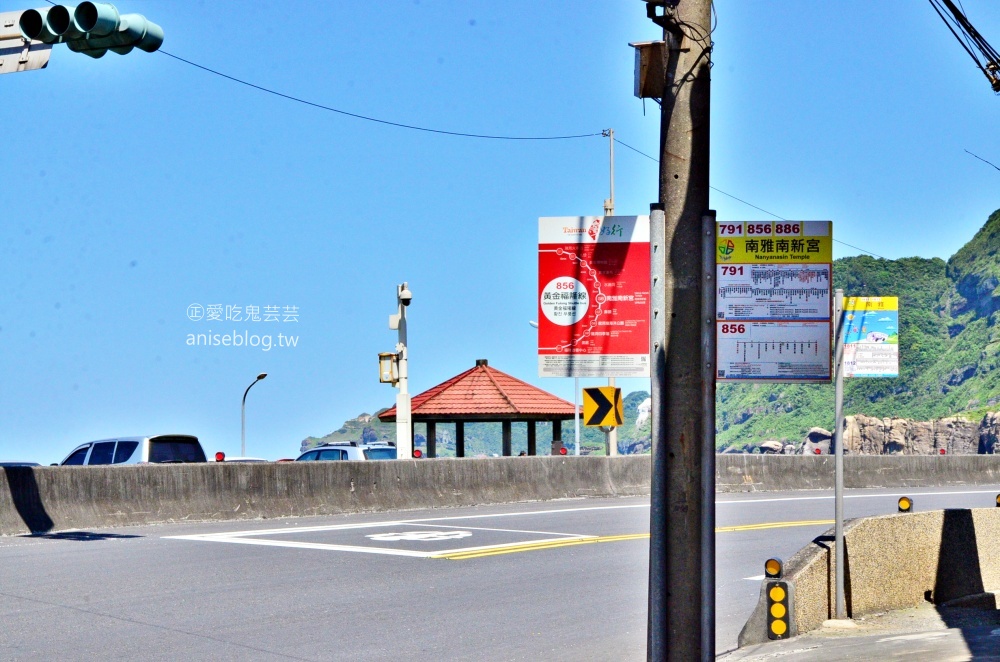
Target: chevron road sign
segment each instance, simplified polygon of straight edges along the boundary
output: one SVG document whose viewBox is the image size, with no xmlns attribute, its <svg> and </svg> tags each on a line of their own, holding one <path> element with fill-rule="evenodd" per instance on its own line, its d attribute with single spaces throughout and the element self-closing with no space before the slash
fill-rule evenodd
<svg viewBox="0 0 1000 662">
<path fill-rule="evenodd" d="M 621 426 L 623 422 L 623 408 L 620 388 L 607 386 L 603 387 L 583 388 L 583 417 L 584 425 L 592 427 L 609 426 Z"/>
</svg>

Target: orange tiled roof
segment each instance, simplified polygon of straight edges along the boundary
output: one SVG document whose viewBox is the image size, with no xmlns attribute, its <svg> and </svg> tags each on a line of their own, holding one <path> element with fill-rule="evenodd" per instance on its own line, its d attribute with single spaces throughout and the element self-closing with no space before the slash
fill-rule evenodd
<svg viewBox="0 0 1000 662">
<path fill-rule="evenodd" d="M 489 366 L 485 360 L 479 360 L 476 366 L 430 389 L 412 397 L 411 404 L 411 416 L 415 419 L 461 420 L 484 419 L 500 420 L 507 419 L 518 420 L 573 419 L 575 406 L 569 402 Z M 378 416 L 384 422 L 395 421 L 397 408 L 393 407 Z"/>
</svg>

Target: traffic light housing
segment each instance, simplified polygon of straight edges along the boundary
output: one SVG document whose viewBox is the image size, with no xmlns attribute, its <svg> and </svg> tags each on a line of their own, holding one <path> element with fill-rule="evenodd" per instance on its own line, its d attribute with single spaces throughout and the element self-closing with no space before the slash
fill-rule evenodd
<svg viewBox="0 0 1000 662">
<path fill-rule="evenodd" d="M 139 14 L 120 14 L 114 5 L 87 1 L 76 6 L 56 5 L 48 8 L 30 9 L 23 12 L 19 20 L 20 33 L 27 39 L 50 44 L 57 43 L 66 43 L 70 50 L 100 59 L 108 50 L 124 55 L 136 48 L 152 53 L 162 45 L 164 37 L 162 28 Z"/>
<path fill-rule="evenodd" d="M 792 626 L 791 599 L 787 582 L 781 581 L 767 581 L 766 586 L 766 600 L 767 612 L 766 616 L 767 628 L 767 635 L 770 640 L 788 639 L 792 634 Z"/>
</svg>

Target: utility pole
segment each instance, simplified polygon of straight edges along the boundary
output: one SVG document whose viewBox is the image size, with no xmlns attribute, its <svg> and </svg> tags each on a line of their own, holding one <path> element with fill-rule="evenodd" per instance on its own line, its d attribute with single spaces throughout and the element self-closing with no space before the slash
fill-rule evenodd
<svg viewBox="0 0 1000 662">
<path fill-rule="evenodd" d="M 714 512 L 714 319 L 703 320 L 703 289 L 710 287 L 703 249 L 703 223 L 709 223 L 709 128 L 711 41 L 711 0 L 647 0 L 647 15 L 664 29 L 664 84 L 661 102 L 660 171 L 659 203 L 651 208 L 651 236 L 653 284 L 652 472 L 650 538 L 649 609 L 647 652 L 648 660 L 715 660 Z"/>
<path fill-rule="evenodd" d="M 411 399 L 408 390 L 408 356 L 406 311 L 412 300 L 412 292 L 408 289 L 408 284 L 405 282 L 397 286 L 397 313 L 389 317 L 389 328 L 398 331 L 398 341 L 396 345 L 396 352 L 398 367 L 398 380 L 396 385 L 399 390 L 396 399 L 396 439 L 397 457 L 401 459 L 408 459 L 412 458 L 413 448 L 411 411 Z"/>
<path fill-rule="evenodd" d="M 604 213 L 605 217 L 614 216 L 615 205 L 614 198 L 614 128 L 602 131 L 602 135 L 609 138 L 610 188 L 610 197 L 604 201 Z M 606 439 L 608 456 L 618 456 L 617 440 L 618 438 L 617 431 L 617 427 L 612 426 L 610 430 L 606 433 L 607 437 Z M 608 386 L 614 387 L 616 384 L 614 377 L 608 377 Z"/>
</svg>

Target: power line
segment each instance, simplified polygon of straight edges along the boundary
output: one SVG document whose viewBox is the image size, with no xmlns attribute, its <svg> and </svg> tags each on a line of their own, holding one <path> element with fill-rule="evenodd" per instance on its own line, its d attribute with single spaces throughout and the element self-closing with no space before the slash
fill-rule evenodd
<svg viewBox="0 0 1000 662">
<path fill-rule="evenodd" d="M 436 129 L 386 120 L 347 111 L 279 92 L 221 72 L 165 51 L 161 49 L 159 53 L 207 72 L 251 88 L 289 100 L 319 109 L 362 120 L 399 128 L 458 137 L 498 140 L 525 141 L 542 141 L 565 140 L 601 136 L 601 132 L 569 135 L 547 136 L 518 136 L 482 134 Z"/>
<path fill-rule="evenodd" d="M 212 74 L 259 91 L 315 108 L 357 119 L 394 127 L 442 135 L 480 139 L 519 141 L 544 141 L 565 140 L 604 136 L 604 132 L 551 136 L 519 136 L 482 134 L 436 129 L 386 120 L 347 111 L 286 94 L 224 73 L 160 49 L 156 51 L 176 60 Z M 781 220 L 788 220 L 713 186 L 709 186 L 711 189 L 758 210 Z M 615 138 L 615 142 L 657 163 L 655 158 Z M 833 239 L 838 243 L 883 259 L 887 259 L 874 253 L 839 240 Z M 51 0 L 45 0 L 50 4 L 56 4 Z"/>
<path fill-rule="evenodd" d="M 977 159 L 986 163 L 996 169 L 1000 171 L 1000 168 L 991 162 L 977 155 L 966 149 L 964 151 L 972 156 Z"/>
<path fill-rule="evenodd" d="M 715 191 L 780 220 L 787 221 L 789 220 L 744 200 L 734 195 L 720 189 L 714 186 L 709 187 Z M 882 259 L 889 259 L 870 251 L 834 238 L 833 241 L 840 244 L 873 256 Z M 658 163 L 657 159 L 615 138 L 615 142 L 632 151 Z"/>
</svg>

